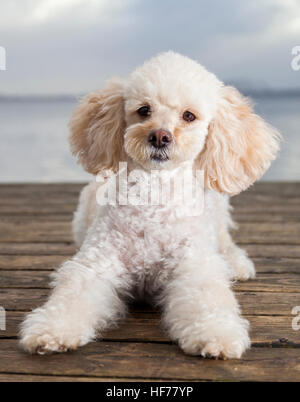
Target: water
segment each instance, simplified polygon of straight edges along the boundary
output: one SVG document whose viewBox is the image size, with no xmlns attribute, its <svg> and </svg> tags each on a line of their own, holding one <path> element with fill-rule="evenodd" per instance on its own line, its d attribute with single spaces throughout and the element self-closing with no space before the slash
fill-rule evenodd
<svg viewBox="0 0 300 402">
<path fill-rule="evenodd" d="M 76 101 L 71 99 L 51 100 L 32 100 L 0 101 L 0 182 L 75 182 L 88 180 L 90 176 L 77 164 L 70 152 L 67 139 L 68 135 L 67 124 Z M 300 180 L 300 97 L 277 96 L 260 96 L 254 99 L 256 111 L 270 123 L 279 129 L 284 136 L 284 141 L 279 158 L 274 162 L 269 170 L 264 176 L 262 180 L 279 180 L 283 181 Z"/>
</svg>

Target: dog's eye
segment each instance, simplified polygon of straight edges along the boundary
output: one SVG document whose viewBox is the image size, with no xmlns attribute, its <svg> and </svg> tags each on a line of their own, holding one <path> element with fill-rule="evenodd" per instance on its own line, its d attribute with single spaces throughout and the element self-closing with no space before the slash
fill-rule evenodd
<svg viewBox="0 0 300 402">
<path fill-rule="evenodd" d="M 151 113 L 151 111 L 150 106 L 146 105 L 141 107 L 137 110 L 137 112 L 140 116 L 145 117 L 149 116 Z"/>
<path fill-rule="evenodd" d="M 189 111 L 185 111 L 183 114 L 183 116 L 182 116 L 185 121 L 190 122 L 194 121 L 196 118 L 196 117 L 193 113 Z"/>
</svg>

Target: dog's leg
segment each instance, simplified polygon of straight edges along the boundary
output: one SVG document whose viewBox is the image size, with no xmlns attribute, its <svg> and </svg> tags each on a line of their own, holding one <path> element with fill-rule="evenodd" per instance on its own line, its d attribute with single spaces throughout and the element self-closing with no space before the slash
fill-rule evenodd
<svg viewBox="0 0 300 402">
<path fill-rule="evenodd" d="M 229 202 L 229 198 L 225 196 L 220 196 L 219 203 L 219 215 L 218 219 L 219 229 L 219 251 L 224 257 L 228 263 L 231 269 L 231 278 L 237 280 L 247 280 L 255 277 L 255 268 L 253 263 L 244 250 L 239 247 L 234 243 L 230 234 L 230 229 L 235 228 L 235 224 L 232 219 L 230 213 L 231 208 Z"/>
<path fill-rule="evenodd" d="M 76 211 L 75 211 L 72 223 L 73 235 L 75 243 L 78 248 L 82 245 L 86 236 L 88 229 L 94 220 L 97 213 L 96 193 L 99 187 L 99 183 L 95 182 L 91 182 L 83 188 L 79 196 L 79 200 Z"/>
<path fill-rule="evenodd" d="M 36 352 L 42 354 L 52 352 L 62 352 L 70 349 L 74 349 L 87 343 L 95 338 L 99 331 L 100 336 L 105 329 L 118 318 L 124 315 L 126 308 L 121 296 L 122 292 L 127 292 L 129 285 L 126 275 L 125 269 L 117 257 L 111 251 L 109 257 L 98 254 L 96 249 L 87 249 L 85 253 L 80 252 L 71 260 L 63 264 L 55 275 L 54 288 L 49 299 L 41 308 L 37 308 L 27 316 L 21 327 L 21 344 L 24 349 L 32 353 Z"/>
<path fill-rule="evenodd" d="M 228 272 L 229 268 L 225 260 L 218 254 L 208 254 L 197 260 L 189 259 L 181 262 L 174 271 L 172 280 L 168 284 L 161 299 L 163 310 L 163 323 L 172 340 L 178 341 L 180 347 L 188 354 L 219 358 L 240 358 L 242 354 L 250 345 L 248 333 L 248 322 L 240 316 L 239 306 L 230 287 L 230 281 Z"/>
</svg>

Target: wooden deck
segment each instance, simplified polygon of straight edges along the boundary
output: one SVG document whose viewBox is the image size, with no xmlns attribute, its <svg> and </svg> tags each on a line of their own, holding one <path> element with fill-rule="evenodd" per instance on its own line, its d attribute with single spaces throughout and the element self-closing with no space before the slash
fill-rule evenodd
<svg viewBox="0 0 300 402">
<path fill-rule="evenodd" d="M 5 307 L 7 318 L 7 331 L 0 331 L 0 381 L 65 381 L 197 380 L 247 380 L 300 381 L 300 331 L 292 330 L 292 308 L 300 305 L 300 183 L 258 183 L 248 191 L 233 199 L 234 216 L 239 224 L 239 229 L 235 234 L 236 241 L 246 249 L 255 262 L 258 274 L 256 280 L 235 284 L 234 288 L 245 315 L 251 323 L 252 348 L 241 360 L 225 361 L 206 360 L 198 357 L 185 356 L 159 329 L 159 314 L 146 306 L 136 305 L 128 318 L 119 328 L 106 333 L 104 340 L 90 344 L 67 354 L 47 356 L 29 356 L 18 349 L 17 328 L 25 313 L 45 301 L 48 293 L 48 276 L 51 270 L 75 252 L 71 235 L 70 224 L 81 185 L 67 184 L 31 185 L 0 185 L 0 306 Z"/>
</svg>

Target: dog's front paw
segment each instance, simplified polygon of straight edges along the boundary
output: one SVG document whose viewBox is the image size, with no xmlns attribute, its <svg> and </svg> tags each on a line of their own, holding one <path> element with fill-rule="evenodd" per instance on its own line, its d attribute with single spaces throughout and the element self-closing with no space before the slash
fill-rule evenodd
<svg viewBox="0 0 300 402">
<path fill-rule="evenodd" d="M 229 264 L 232 270 L 232 279 L 244 281 L 255 278 L 255 267 L 252 261 L 248 257 L 244 250 L 237 247 L 234 247 L 229 254 L 225 255 L 225 257 Z"/>
<path fill-rule="evenodd" d="M 251 279 L 254 279 L 256 274 L 255 269 L 255 267 L 253 263 L 249 258 L 245 256 L 241 256 L 236 262 L 234 269 L 233 279 L 237 280 L 244 281 Z"/>
<path fill-rule="evenodd" d="M 54 320 L 47 315 L 47 312 L 42 309 L 37 309 L 27 316 L 21 327 L 21 333 L 20 346 L 26 351 L 30 353 L 46 354 L 53 353 L 60 353 L 75 349 L 79 346 L 83 345 L 89 341 L 88 337 L 83 336 L 73 329 L 62 325 L 57 325 L 57 321 Z"/>
<path fill-rule="evenodd" d="M 55 353 L 64 352 L 71 348 L 67 345 L 60 342 L 59 339 L 48 333 L 46 333 L 39 335 L 29 335 L 31 334 L 26 335 L 21 338 L 21 345 L 25 351 L 32 353 L 36 353 L 42 355 L 51 353 Z"/>
<path fill-rule="evenodd" d="M 236 359 L 241 358 L 242 354 L 250 347 L 250 339 L 248 333 L 248 322 L 242 318 L 238 318 L 235 322 L 229 323 L 230 322 L 218 323 L 214 329 L 214 323 L 210 324 L 199 333 L 195 333 L 195 331 L 191 331 L 190 335 L 179 340 L 179 344 L 185 353 L 192 355 L 200 355 L 207 358 L 224 359 Z"/>
<path fill-rule="evenodd" d="M 217 340 L 209 342 L 203 347 L 200 354 L 204 357 L 218 359 L 224 359 L 222 360 L 231 359 L 239 359 L 247 348 L 249 342 L 245 339 L 239 339 L 232 341 L 226 340 Z"/>
</svg>

